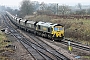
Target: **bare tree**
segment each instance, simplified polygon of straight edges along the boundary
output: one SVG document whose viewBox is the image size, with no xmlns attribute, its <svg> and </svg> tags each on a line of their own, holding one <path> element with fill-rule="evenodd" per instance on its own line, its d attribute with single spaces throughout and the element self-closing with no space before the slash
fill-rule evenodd
<svg viewBox="0 0 90 60">
<path fill-rule="evenodd" d="M 79 2 L 78 4 L 78 7 L 81 11 L 82 7 L 82 6 Z"/>
<path fill-rule="evenodd" d="M 70 6 L 62 5 L 58 7 L 60 8 L 58 10 L 59 14 L 63 15 L 68 14 L 70 13 L 71 9 L 68 7 Z"/>
<path fill-rule="evenodd" d="M 21 4 L 20 11 L 21 15 L 23 15 L 23 16 L 32 14 L 34 10 L 32 2 L 31 2 L 28 0 L 23 0 Z"/>
<path fill-rule="evenodd" d="M 34 1 L 32 2 L 33 4 L 34 12 L 35 12 L 39 9 L 40 5 L 38 1 Z"/>
<path fill-rule="evenodd" d="M 90 8 L 88 9 L 87 10 L 87 14 L 89 14 L 90 16 Z"/>
<path fill-rule="evenodd" d="M 81 15 L 85 15 L 87 13 L 86 10 L 87 9 L 82 9 L 82 6 L 79 2 L 78 5 L 77 5 L 79 9 L 77 11 L 76 9 L 76 14 Z"/>
<path fill-rule="evenodd" d="M 42 10 L 46 10 L 47 6 L 47 3 L 46 5 L 43 1 L 40 5 L 40 8 L 38 9 Z"/>
<path fill-rule="evenodd" d="M 47 10 L 52 11 L 55 15 L 57 12 L 57 4 L 53 3 L 51 4 L 49 4 L 47 8 Z"/>
</svg>

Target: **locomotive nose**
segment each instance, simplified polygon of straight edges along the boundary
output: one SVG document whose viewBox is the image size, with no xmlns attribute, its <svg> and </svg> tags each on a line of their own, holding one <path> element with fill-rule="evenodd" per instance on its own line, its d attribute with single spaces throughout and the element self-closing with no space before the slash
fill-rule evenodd
<svg viewBox="0 0 90 60">
<path fill-rule="evenodd" d="M 60 32 L 56 32 L 56 37 L 61 37 L 61 33 Z"/>
<path fill-rule="evenodd" d="M 56 33 L 56 37 L 60 37 L 64 36 L 62 31 L 60 32 L 61 31 L 57 32 Z"/>
</svg>

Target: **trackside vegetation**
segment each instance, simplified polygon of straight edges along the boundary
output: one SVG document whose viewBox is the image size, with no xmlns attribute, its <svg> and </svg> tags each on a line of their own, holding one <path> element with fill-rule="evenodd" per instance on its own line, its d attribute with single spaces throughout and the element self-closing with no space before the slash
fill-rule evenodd
<svg viewBox="0 0 90 60">
<path fill-rule="evenodd" d="M 6 51 L 7 53 L 11 51 L 11 49 L 5 47 L 12 43 L 8 42 L 5 42 L 7 39 L 6 35 L 0 31 L 0 60 L 8 60 L 8 55 L 5 54 Z"/>
</svg>

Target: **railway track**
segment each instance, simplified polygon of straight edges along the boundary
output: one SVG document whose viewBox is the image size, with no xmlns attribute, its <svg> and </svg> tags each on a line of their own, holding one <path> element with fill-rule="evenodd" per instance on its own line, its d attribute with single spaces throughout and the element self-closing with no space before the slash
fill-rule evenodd
<svg viewBox="0 0 90 60">
<path fill-rule="evenodd" d="M 17 41 L 22 43 L 22 44 L 33 57 L 35 60 L 68 60 L 70 59 L 66 57 L 55 50 L 53 49 L 49 46 L 42 42 L 38 43 L 37 42 L 37 38 L 35 39 L 36 38 L 32 39 L 35 41 L 33 42 L 31 41 L 24 36 L 19 33 L 11 26 L 7 20 L 10 20 L 5 16 L 3 16 L 5 22 L 7 26 L 7 27 L 15 38 L 17 38 Z M 33 38 L 32 36 L 31 38 Z M 39 42 L 39 39 L 38 40 Z M 41 44 L 40 45 L 40 43 L 41 43 Z M 41 45 L 42 44 L 44 45 Z M 45 48 L 46 47 L 48 48 Z"/>
<path fill-rule="evenodd" d="M 30 38 L 29 37 L 33 39 L 32 41 L 31 39 L 32 42 L 38 45 L 42 48 L 50 53 L 55 56 L 59 59 L 61 59 L 68 60 L 66 58 L 68 57 L 66 57 L 62 54 L 57 51 L 53 48 L 44 42 L 36 36 L 32 34 L 33 35 L 31 35 L 27 33 L 28 36 L 30 36 L 26 38 Z"/>
<path fill-rule="evenodd" d="M 70 42 L 70 45 L 76 48 L 86 51 L 90 51 L 90 47 L 79 43 L 77 42 L 72 41 L 68 39 L 64 39 L 64 41 L 60 42 L 66 45 L 68 45 L 68 42 Z"/>
<path fill-rule="evenodd" d="M 71 40 L 65 39 L 60 42 L 59 41 L 55 43 L 55 42 L 52 42 L 54 45 L 58 46 L 62 44 L 64 45 L 69 46 L 68 42 L 70 42 L 70 46 L 74 47 L 74 48 L 78 48 L 79 49 L 87 52 L 90 52 L 90 47 L 89 46 L 84 45 L 77 42 L 72 41 Z M 45 40 L 48 40 L 48 42 L 51 42 L 48 39 L 45 39 Z M 60 44 L 59 44 L 60 43 Z"/>
</svg>

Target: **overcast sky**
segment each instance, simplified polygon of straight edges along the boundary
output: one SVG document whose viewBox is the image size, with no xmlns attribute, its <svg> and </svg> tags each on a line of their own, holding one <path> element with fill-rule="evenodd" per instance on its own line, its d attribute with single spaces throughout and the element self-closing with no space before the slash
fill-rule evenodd
<svg viewBox="0 0 90 60">
<path fill-rule="evenodd" d="M 81 3 L 83 5 L 90 5 L 90 0 L 30 0 L 33 1 L 37 1 L 41 3 L 41 2 L 50 3 L 58 3 L 62 5 L 62 4 L 71 5 L 78 5 L 76 4 Z M 21 1 L 23 0 L 0 0 L 0 5 L 15 6 L 19 6 Z"/>
</svg>

